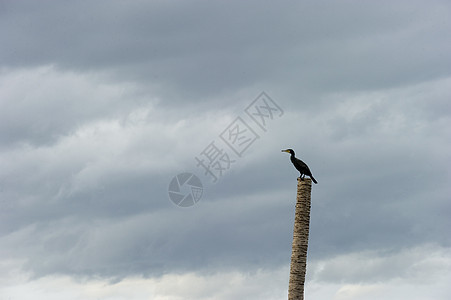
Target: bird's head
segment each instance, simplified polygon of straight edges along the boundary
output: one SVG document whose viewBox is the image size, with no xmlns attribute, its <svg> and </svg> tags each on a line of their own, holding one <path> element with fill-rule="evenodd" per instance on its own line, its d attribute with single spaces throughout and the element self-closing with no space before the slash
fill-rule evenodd
<svg viewBox="0 0 451 300">
<path fill-rule="evenodd" d="M 294 150 L 290 149 L 285 149 L 287 150 L 282 150 L 280 151 L 289 153 L 294 156 L 295 155 Z"/>
</svg>

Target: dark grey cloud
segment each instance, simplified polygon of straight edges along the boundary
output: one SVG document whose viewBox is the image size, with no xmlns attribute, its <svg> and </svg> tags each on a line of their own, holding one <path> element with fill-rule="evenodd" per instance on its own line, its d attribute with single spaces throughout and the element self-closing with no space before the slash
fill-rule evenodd
<svg viewBox="0 0 451 300">
<path fill-rule="evenodd" d="M 65 69 L 110 71 L 117 80 L 139 82 L 175 99 L 192 101 L 260 84 L 277 83 L 292 92 L 378 88 L 446 76 L 449 69 L 449 43 L 443 38 L 451 25 L 448 17 L 449 8 L 444 1 L 405 3 L 367 3 L 343 2 L 339 10 L 326 3 L 280 3 L 276 6 L 253 2 L 230 2 L 226 5 L 205 1 L 189 2 L 137 2 L 125 5 L 119 1 L 63 3 L 44 2 L 40 4 L 10 1 L 5 3 L 1 37 L 6 41 L 1 53 L 3 66 L 55 65 Z"/>
<path fill-rule="evenodd" d="M 110 120 L 114 118 L 129 119 L 129 115 L 138 109 L 151 109 L 156 100 L 148 97 L 144 99 L 139 95 L 139 91 L 133 92 L 133 95 L 127 95 L 127 85 L 117 88 L 114 84 L 101 81 L 97 76 L 90 74 L 83 75 L 72 72 L 58 73 L 54 68 L 45 66 L 40 68 L 9 70 L 0 74 L 0 85 L 4 100 L 0 114 L 0 138 L 2 147 L 19 143 L 28 143 L 34 145 L 50 145 L 67 136 L 73 134 L 88 123 L 95 122 L 99 120 Z"/>
</svg>

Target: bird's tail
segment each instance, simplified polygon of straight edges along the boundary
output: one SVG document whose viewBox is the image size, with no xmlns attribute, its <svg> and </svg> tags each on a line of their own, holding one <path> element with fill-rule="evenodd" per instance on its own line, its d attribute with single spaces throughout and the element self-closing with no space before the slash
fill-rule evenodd
<svg viewBox="0 0 451 300">
<path fill-rule="evenodd" d="M 312 176 L 310 176 L 313 182 L 316 184 L 318 183 L 314 177 Z"/>
</svg>

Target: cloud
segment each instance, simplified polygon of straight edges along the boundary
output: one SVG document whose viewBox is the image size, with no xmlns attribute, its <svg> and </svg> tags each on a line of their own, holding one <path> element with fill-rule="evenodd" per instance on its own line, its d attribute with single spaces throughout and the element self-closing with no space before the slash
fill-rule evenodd
<svg viewBox="0 0 451 300">
<path fill-rule="evenodd" d="M 443 106 L 448 80 L 439 81 L 381 92 L 340 94 L 332 96 L 330 108 L 314 115 L 283 99 L 274 98 L 287 112 L 280 119 L 273 121 L 267 133 L 259 132 L 261 137 L 214 186 L 196 165 L 194 158 L 246 107 L 247 103 L 226 110 L 178 111 L 142 101 L 123 108 L 119 105 L 109 113 L 95 110 L 78 125 L 71 124 L 71 119 L 67 117 L 68 130 L 48 144 L 33 143 L 33 135 L 21 137 L 21 142 L 10 142 L 3 152 L 3 199 L 7 199 L 8 210 L 2 213 L 2 231 L 11 237 L 5 240 L 10 249 L 23 249 L 9 254 L 19 259 L 26 257 L 26 268 L 38 277 L 54 273 L 122 278 L 139 274 L 160 274 L 173 271 L 240 268 L 255 269 L 257 265 L 274 266 L 286 261 L 289 256 L 293 214 L 290 208 L 294 200 L 294 182 L 287 180 L 297 175 L 285 155 L 280 153 L 280 148 L 293 147 L 301 158 L 306 159 L 323 188 L 315 188 L 312 215 L 310 257 L 317 259 L 331 255 L 392 245 L 396 249 L 426 242 L 449 243 L 442 230 L 449 222 L 439 208 L 446 208 L 446 167 L 441 163 L 447 156 L 443 127 L 449 118 L 438 108 Z M 204 197 L 193 212 L 174 210 L 167 197 L 167 186 L 172 176 L 182 171 L 197 172 L 205 185 Z M 129 95 L 134 95 L 134 90 L 126 85 L 114 87 Z M 418 221 L 416 216 L 421 212 L 433 217 Z M 47 71 L 55 78 L 65 77 L 65 73 Z M 419 166 L 431 181 L 415 172 Z M 430 160 L 418 160 L 424 153 L 431 154 Z M 426 107 L 422 102 L 430 97 L 434 99 Z M 432 196 L 429 201 L 426 205 L 423 198 Z M 379 184 L 385 186 L 385 190 L 378 189 Z M 75 86 L 80 77 L 74 77 Z"/>
<path fill-rule="evenodd" d="M 370 284 L 402 279 L 421 284 L 430 284 L 436 282 L 441 276 L 449 271 L 450 265 L 450 255 L 449 248 L 445 248 L 435 245 L 427 244 L 413 248 L 406 248 L 395 252 L 391 250 L 368 250 L 363 252 L 349 253 L 330 258 L 326 260 L 313 261 L 312 269 L 310 276 L 312 281 L 337 283 L 351 283 Z M 424 273 L 428 273 L 428 277 L 424 278 Z"/>
<path fill-rule="evenodd" d="M 142 103 L 144 99 L 127 93 L 133 92 L 133 86 L 125 83 L 119 86 L 100 80 L 93 75 L 70 72 L 61 72 L 50 66 L 37 67 L 39 68 L 13 70 L 2 72 L 0 79 L 0 85 L 2 89 L 1 132 L 1 143 L 2 147 L 17 143 L 27 143 L 38 146 L 52 144 L 62 137 L 72 134 L 86 124 L 101 119 L 106 120 L 125 116 L 131 111 L 147 104 L 147 108 L 151 109 L 156 100 L 151 98 L 145 99 L 146 104 Z"/>
<path fill-rule="evenodd" d="M 191 270 L 206 272 L 212 269 L 221 270 L 235 270 L 237 262 L 248 270 L 264 267 L 276 266 L 289 257 L 290 234 L 268 238 L 264 235 L 272 236 L 289 224 L 279 217 L 287 207 L 283 209 L 277 207 L 275 202 L 268 202 L 263 198 L 248 199 L 249 205 L 239 205 L 239 199 L 228 199 L 235 202 L 235 207 L 228 206 L 224 203 L 206 203 L 190 213 L 170 207 L 167 199 L 154 199 L 144 197 L 145 203 L 140 203 L 142 211 L 148 211 L 140 214 L 128 212 L 129 216 L 125 216 L 122 207 L 125 203 L 112 203 L 111 199 L 105 199 L 103 206 L 97 208 L 95 203 L 89 204 L 88 200 L 82 201 L 95 213 L 84 210 L 74 216 L 75 212 L 67 212 L 68 216 L 63 218 L 60 213 L 58 219 L 52 220 L 44 215 L 37 225 L 28 225 L 3 237 L 2 242 L 5 246 L 4 255 L 24 260 L 24 267 L 36 277 L 54 274 L 65 274 L 83 278 L 101 276 L 107 278 L 123 278 L 140 274 L 152 276 L 164 274 L 168 272 L 184 272 Z M 262 222 L 259 217 L 248 218 L 248 212 L 259 201 L 263 206 L 256 211 L 261 215 L 269 210 L 273 211 L 274 216 Z M 212 215 L 212 210 L 216 207 L 220 207 L 228 214 L 221 217 Z M 281 254 L 278 243 L 286 244 L 285 250 Z M 160 204 L 152 204 L 156 200 L 160 200 Z M 158 208 L 150 208 L 151 204 Z M 268 258 L 267 252 L 272 254 Z"/>
<path fill-rule="evenodd" d="M 131 277 L 119 282 L 113 283 L 100 280 L 93 280 L 88 282 L 80 281 L 75 281 L 68 277 L 57 277 L 51 276 L 24 283 L 14 281 L 23 276 L 23 274 L 15 276 L 13 280 L 9 278 L 10 284 L 8 288 L 0 288 L 0 295 L 7 297 L 26 299 L 38 298 L 55 299 L 75 299 L 79 297 L 86 299 L 131 299 L 135 300 L 152 298 L 157 300 L 170 299 L 217 299 L 221 300 L 242 298 L 251 299 L 280 299 L 286 292 L 284 286 L 288 278 L 283 274 L 286 274 L 286 267 L 275 270 L 261 270 L 254 272 L 244 273 L 234 272 L 207 274 L 190 273 L 176 274 L 170 274 L 155 278 Z"/>
<path fill-rule="evenodd" d="M 98 297 L 117 297 L 126 289 L 150 283 L 159 291 L 154 297 L 181 298 L 185 289 L 195 299 L 280 298 L 281 293 L 266 293 L 270 290 L 285 291 L 291 244 L 297 172 L 281 149 L 291 147 L 309 165 L 319 182 L 313 189 L 309 258 L 316 273 L 310 282 L 310 293 L 319 299 L 386 298 L 387 290 L 398 296 L 415 287 L 419 272 L 435 279 L 446 273 L 449 240 L 449 166 L 450 105 L 449 4 L 445 1 L 373 4 L 345 1 L 338 6 L 308 2 L 267 4 L 253 1 L 222 4 L 207 1 L 137 2 L 125 5 L 119 1 L 61 3 L 24 1 L 1 1 L 0 35 L 5 46 L 0 49 L 0 248 L 1 279 L 17 275 L 17 281 L 7 281 L 6 295 L 20 298 L 14 286 L 70 286 L 72 290 L 99 289 Z M 171 178 L 181 172 L 197 173 L 205 188 L 202 200 L 193 208 L 179 209 L 169 201 L 167 191 Z M 239 115 L 257 132 L 260 138 L 239 158 L 218 136 Z M 195 158 L 213 141 L 236 160 L 215 184 L 196 163 Z M 243 111 L 264 90 L 285 112 L 263 132 Z M 428 290 L 445 300 L 449 291 L 440 279 L 418 287 L 415 297 L 426 297 Z M 254 276 L 265 289 L 244 286 Z M 267 279 L 285 277 L 275 287 Z M 230 282 L 233 288 L 218 287 L 220 281 Z M 139 299 L 143 294 L 129 296 Z"/>
<path fill-rule="evenodd" d="M 110 282 L 100 279 L 86 280 L 75 280 L 66 276 L 49 276 L 28 281 L 24 272 L 12 272 L 10 277 L 1 279 L 9 284 L 0 287 L 0 295 L 7 297 L 25 299 L 43 298 L 50 299 L 59 299 L 63 297 L 68 300 L 81 298 L 86 299 L 149 299 L 217 299 L 221 300 L 236 299 L 283 299 L 287 297 L 289 268 L 287 264 L 277 268 L 247 271 L 210 272 L 204 273 L 190 272 L 174 273 L 156 277 L 129 277 L 117 282 Z M 437 299 L 445 299 L 449 293 L 450 249 L 438 247 L 434 245 L 425 245 L 415 248 L 405 249 L 400 253 L 365 252 L 336 257 L 322 261 L 308 261 L 308 267 L 305 296 L 311 299 L 322 299 L 327 298 L 337 300 L 366 299 L 398 299 L 402 297 L 418 300 L 430 297 Z M 16 265 L 12 261 L 10 267 Z M 425 274 L 432 275 L 425 278 Z"/>
<path fill-rule="evenodd" d="M 317 260 L 309 261 L 307 274 L 306 295 L 313 299 L 322 299 L 327 298 L 339 300 L 364 299 L 396 299 L 404 297 L 411 299 L 423 299 L 427 298 L 444 299 L 449 295 L 450 291 L 446 284 L 450 273 L 450 249 L 430 244 L 427 244 L 412 248 L 406 248 L 400 251 L 370 251 L 350 253 L 330 258 L 326 260 Z"/>
<path fill-rule="evenodd" d="M 103 70 L 110 72 L 117 80 L 138 82 L 158 90 L 160 95 L 177 99 L 178 104 L 188 101 L 210 100 L 215 96 L 245 89 L 250 86 L 281 85 L 290 92 L 307 92 L 374 89 L 412 83 L 446 76 L 449 66 L 447 56 L 449 45 L 443 37 L 450 25 L 446 4 L 440 0 L 426 3 L 419 1 L 407 8 L 403 3 L 382 5 L 346 2 L 338 9 L 319 3 L 311 4 L 303 2 L 295 3 L 282 2 L 277 5 L 263 5 L 259 2 L 231 2 L 225 5 L 200 0 L 189 4 L 182 2 L 140 2 L 126 7 L 119 1 L 97 2 L 80 2 L 63 5 L 45 2 L 38 6 L 28 2 L 18 4 L 12 1 L 4 4 L 6 13 L 2 20 L 3 36 L 6 42 L 1 55 L 6 66 L 21 67 L 52 64 L 62 68 L 81 71 Z"/>
</svg>

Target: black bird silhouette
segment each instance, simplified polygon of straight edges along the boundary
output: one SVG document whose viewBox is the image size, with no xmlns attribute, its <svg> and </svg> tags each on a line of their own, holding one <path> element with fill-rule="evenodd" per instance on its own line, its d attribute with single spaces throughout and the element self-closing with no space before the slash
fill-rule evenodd
<svg viewBox="0 0 451 300">
<path fill-rule="evenodd" d="M 300 179 L 303 180 L 303 179 L 306 175 L 310 177 L 315 184 L 317 184 L 317 182 L 313 176 L 308 166 L 301 160 L 295 157 L 295 153 L 294 150 L 290 149 L 285 149 L 287 150 L 282 150 L 282 152 L 286 152 L 291 154 L 290 160 L 298 171 L 300 172 Z"/>
</svg>

